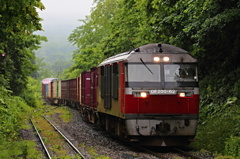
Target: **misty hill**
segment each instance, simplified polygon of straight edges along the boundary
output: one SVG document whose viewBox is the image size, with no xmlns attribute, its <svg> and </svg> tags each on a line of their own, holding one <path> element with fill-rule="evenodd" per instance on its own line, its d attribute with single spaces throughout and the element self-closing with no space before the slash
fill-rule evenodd
<svg viewBox="0 0 240 159">
<path fill-rule="evenodd" d="M 67 26 L 64 27 L 60 25 L 56 28 L 51 26 L 45 26 L 46 30 L 47 31 L 41 32 L 37 32 L 37 34 L 44 36 L 46 36 L 48 40 L 47 42 L 42 42 L 41 46 L 43 46 L 41 48 L 36 51 L 35 50 L 36 55 L 39 59 L 43 59 L 44 64 L 45 63 L 43 68 L 40 69 L 45 69 L 49 70 L 45 74 L 44 76 L 48 77 L 50 76 L 55 77 L 59 77 L 59 73 L 60 75 L 62 73 L 64 69 L 69 68 L 72 63 L 72 54 L 74 50 L 78 47 L 73 46 L 69 43 L 67 39 L 73 29 L 74 29 L 73 26 Z"/>
</svg>

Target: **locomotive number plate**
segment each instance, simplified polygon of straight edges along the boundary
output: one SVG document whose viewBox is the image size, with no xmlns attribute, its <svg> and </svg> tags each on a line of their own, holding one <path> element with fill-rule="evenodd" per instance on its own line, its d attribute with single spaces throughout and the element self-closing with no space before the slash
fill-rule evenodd
<svg viewBox="0 0 240 159">
<path fill-rule="evenodd" d="M 175 94 L 178 92 L 175 90 L 150 90 L 150 94 Z"/>
</svg>

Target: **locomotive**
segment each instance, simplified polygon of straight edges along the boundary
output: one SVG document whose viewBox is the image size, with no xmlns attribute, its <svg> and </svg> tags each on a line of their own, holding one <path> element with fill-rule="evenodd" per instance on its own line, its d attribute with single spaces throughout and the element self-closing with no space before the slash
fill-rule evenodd
<svg viewBox="0 0 240 159">
<path fill-rule="evenodd" d="M 42 85 L 43 96 L 49 101 L 56 104 L 65 104 L 79 109 L 82 116 L 91 122 L 96 124 L 108 131 L 117 135 L 128 139 L 141 145 L 148 146 L 169 146 L 186 145 L 190 143 L 196 134 L 199 112 L 199 94 L 197 64 L 197 60 L 191 56 L 188 52 L 178 47 L 167 44 L 161 44 L 156 43 L 141 46 L 105 59 L 98 67 L 91 68 L 91 70 L 82 72 L 78 78 L 61 81 L 54 79 L 44 79 Z"/>
</svg>

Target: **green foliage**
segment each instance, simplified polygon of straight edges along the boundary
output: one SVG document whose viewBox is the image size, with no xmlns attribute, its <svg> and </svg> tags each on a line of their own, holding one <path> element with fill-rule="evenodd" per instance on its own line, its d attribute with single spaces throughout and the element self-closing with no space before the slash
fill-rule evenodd
<svg viewBox="0 0 240 159">
<path fill-rule="evenodd" d="M 228 138 L 233 135 L 236 136 L 240 136 L 240 110 L 238 105 L 237 104 L 237 98 L 235 97 L 231 97 L 233 98 L 228 98 L 225 103 L 219 104 L 213 103 L 213 102 L 208 105 L 201 108 L 200 120 L 197 137 L 198 142 L 194 144 L 199 147 L 204 148 L 213 152 L 223 153 L 226 146 L 224 143 L 229 140 L 226 144 L 230 144 L 230 141 Z"/>
<path fill-rule="evenodd" d="M 37 68 L 35 64 L 35 57 L 33 50 L 39 48 L 40 42 L 47 39 L 38 35 L 34 35 L 33 32 L 41 29 L 40 19 L 36 10 L 37 8 L 42 10 L 44 7 L 40 0 L 26 0 L 10 1 L 0 0 L 0 53 L 7 55 L 4 60 L 0 59 L 0 142 L 0 158 L 30 158 L 30 156 L 38 156 L 35 150 L 30 147 L 35 145 L 31 142 L 27 142 L 20 140 L 18 131 L 25 125 L 24 118 L 32 112 L 32 108 L 27 105 L 35 106 L 39 104 L 37 100 L 40 99 L 39 86 L 34 79 L 29 78 Z"/>
<path fill-rule="evenodd" d="M 0 87 L 0 118 L 1 124 L 0 131 L 1 135 L 0 136 L 4 138 L 8 138 L 6 137 L 12 138 L 16 137 L 16 134 L 15 129 L 18 129 L 20 116 L 18 114 L 26 108 L 26 104 L 21 98 L 12 96 L 9 94 L 12 93 L 3 87 Z"/>
<path fill-rule="evenodd" d="M 21 156 L 22 156 L 22 158 L 30 157 L 31 155 L 36 154 L 36 150 L 32 149 L 33 143 L 19 140 L 19 135 L 18 131 L 22 128 L 25 123 L 24 122 L 24 118 L 26 114 L 30 114 L 32 110 L 26 103 L 22 98 L 16 96 L 12 96 L 10 91 L 4 88 L 5 87 L 0 87 L 0 142 L 0 158 L 17 158 Z"/>
<path fill-rule="evenodd" d="M 196 145 L 201 148 L 205 148 L 214 152 L 223 153 L 226 145 L 230 145 L 230 137 L 233 136 L 239 137 L 240 127 L 239 107 L 240 103 L 240 82 L 239 78 L 240 70 L 240 65 L 239 61 L 240 57 L 240 0 L 183 0 L 179 1 L 161 0 L 96 0 L 97 5 L 92 11 L 91 15 L 87 17 L 83 20 L 84 24 L 75 29 L 69 38 L 70 43 L 77 44 L 78 48 L 74 53 L 73 57 L 74 63 L 71 68 L 66 71 L 66 78 L 72 78 L 77 76 L 81 72 L 97 65 L 104 59 L 110 56 L 147 43 L 169 43 L 180 47 L 187 50 L 193 55 L 198 58 L 199 64 L 199 68 L 201 95 L 201 103 L 199 127 L 197 137 L 198 141 Z M 232 151 L 229 147 L 227 151 Z M 233 146 L 236 143 L 232 142 Z"/>
<path fill-rule="evenodd" d="M 41 40 L 46 40 L 43 37 L 33 34 L 34 31 L 41 30 L 40 19 L 37 12 L 35 8 L 44 9 L 44 7 L 40 1 L 41 0 L 30 0 L 8 1 L 0 1 L 0 2 L 1 7 L 0 10 L 0 52 L 6 55 L 4 62 L 0 61 L 0 72 L 5 80 L 4 84 L 12 90 L 13 94 L 18 95 L 26 88 L 27 81 L 27 77 L 33 73 L 36 69 L 36 66 L 34 64 L 35 55 L 33 54 L 33 50 L 38 48 Z"/>
<path fill-rule="evenodd" d="M 138 1 L 132 0 L 128 1 L 124 0 L 112 1 L 114 0 L 104 0 L 97 3 L 90 16 L 83 20 L 84 24 L 73 31 L 68 40 L 80 48 L 75 52 L 73 58 L 75 63 L 68 72 L 75 70 L 83 71 L 85 68 L 89 68 L 97 65 L 105 58 L 110 56 L 141 45 L 154 42 L 169 43 L 186 49 L 199 58 L 202 74 L 211 74 L 213 70 L 221 66 L 224 71 L 228 71 L 234 68 L 235 64 L 237 64 L 236 57 L 239 57 L 239 35 L 238 31 L 240 26 L 239 23 L 239 2 L 234 0 L 226 2 L 222 0 L 214 1 L 203 0 L 197 1 L 193 1 L 185 0 L 181 1 L 153 0 Z M 229 56 L 225 56 L 227 51 Z"/>
<path fill-rule="evenodd" d="M 225 145 L 225 149 L 224 151 L 226 155 L 230 155 L 238 159 L 240 159 L 240 137 L 235 136 L 235 137 L 232 136 L 226 140 Z"/>
<path fill-rule="evenodd" d="M 95 151 L 94 146 L 93 148 L 92 146 L 88 148 L 88 152 L 93 158 L 100 159 L 109 159 L 109 157 L 108 156 L 104 156 L 97 154 L 96 149 Z"/>
<path fill-rule="evenodd" d="M 22 94 L 19 96 L 21 97 L 26 101 L 29 106 L 34 107 L 38 107 L 42 104 L 41 99 L 42 101 L 42 96 L 40 91 L 41 89 L 41 83 L 37 80 L 31 77 L 29 77 L 27 83 L 27 88 L 23 90 Z"/>
<path fill-rule="evenodd" d="M 202 148 L 206 149 L 210 151 L 219 153 L 223 152 L 225 146 L 224 143 L 229 136 L 233 134 L 234 134 L 234 126 L 237 125 L 236 121 L 232 121 L 230 117 L 226 119 L 222 117 L 214 118 L 210 117 L 208 118 L 207 118 L 204 120 L 205 122 L 204 125 L 199 125 L 197 137 L 196 138 L 197 142 L 195 143 L 194 143 L 198 148 Z M 208 121 L 206 122 L 205 120 L 206 120 Z"/>
<path fill-rule="evenodd" d="M 215 159 L 236 159 L 234 157 L 230 156 L 219 156 L 215 157 Z"/>
<path fill-rule="evenodd" d="M 2 146 L 3 144 L 0 144 L 0 158 L 10 159 L 11 158 L 29 159 L 32 158 L 41 158 L 44 156 L 40 153 L 42 152 L 37 151 L 34 147 L 36 146 L 36 143 L 32 141 L 13 141 L 12 143 L 8 143 L 3 146 Z"/>
</svg>

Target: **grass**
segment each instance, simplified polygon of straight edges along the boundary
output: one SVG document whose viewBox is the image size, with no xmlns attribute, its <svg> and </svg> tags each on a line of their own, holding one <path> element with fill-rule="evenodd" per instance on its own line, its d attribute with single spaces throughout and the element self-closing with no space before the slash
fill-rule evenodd
<svg viewBox="0 0 240 159">
<path fill-rule="evenodd" d="M 97 154 L 97 153 L 94 147 L 92 147 L 92 146 L 88 148 L 88 151 L 91 156 L 95 159 L 111 159 L 109 157 Z"/>
<path fill-rule="evenodd" d="M 72 117 L 71 112 L 70 112 L 68 107 L 64 106 L 47 106 L 45 109 L 45 114 L 50 116 L 51 115 L 55 114 L 59 114 L 59 116 L 62 120 L 62 121 L 67 123 L 71 121 Z"/>
<path fill-rule="evenodd" d="M 38 117 L 33 119 L 34 122 L 38 130 L 41 130 L 41 135 L 47 147 L 49 147 L 53 154 L 57 154 L 57 156 L 67 156 L 68 154 L 67 149 L 66 151 L 63 147 L 63 145 L 65 142 L 59 133 L 54 130 L 54 129 L 43 117 L 39 116 Z"/>
<path fill-rule="evenodd" d="M 70 122 L 72 118 L 72 115 L 68 107 L 64 106 L 57 106 L 45 105 L 40 108 L 36 109 L 35 110 L 33 114 L 34 119 L 37 125 L 38 129 L 41 133 L 42 134 L 44 134 L 44 140 L 46 143 L 47 144 L 52 144 L 51 149 L 56 153 L 58 153 L 60 157 L 52 157 L 55 158 L 62 158 L 66 159 L 77 158 L 81 158 L 77 155 L 75 156 L 71 156 L 67 154 L 66 150 L 61 146 L 61 141 L 59 140 L 63 137 L 60 136 L 60 137 L 55 132 L 51 130 L 51 125 L 49 128 L 48 123 L 45 123 L 44 119 L 42 116 L 43 114 L 49 116 L 53 115 L 54 114 L 58 114 L 62 121 L 66 123 Z M 79 146 L 83 148 L 88 151 L 88 152 L 93 158 L 98 159 L 110 159 L 110 157 L 98 154 L 94 147 L 86 147 L 84 143 L 80 143 Z"/>
<path fill-rule="evenodd" d="M 59 154 L 56 156 L 52 158 L 79 158 L 76 156 L 70 156 L 67 151 L 68 150 L 64 149 L 63 144 L 65 142 L 59 133 L 55 131 L 52 127 L 42 116 L 43 115 L 52 116 L 50 115 L 57 114 L 61 118 L 63 122 L 70 122 L 72 118 L 71 112 L 69 111 L 68 107 L 63 106 L 59 106 L 43 105 L 44 106 L 35 109 L 32 116 L 34 122 L 37 128 L 41 134 L 45 143 L 51 150 L 54 154 Z"/>
</svg>

